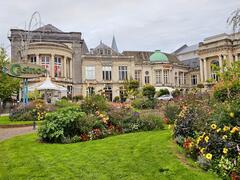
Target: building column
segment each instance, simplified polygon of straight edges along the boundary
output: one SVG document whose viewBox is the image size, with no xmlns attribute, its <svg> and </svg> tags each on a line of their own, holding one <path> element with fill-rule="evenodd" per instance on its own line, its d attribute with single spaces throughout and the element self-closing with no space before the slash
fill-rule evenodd
<svg viewBox="0 0 240 180">
<path fill-rule="evenodd" d="M 50 72 L 51 70 L 50 75 L 53 79 L 55 77 L 54 72 L 54 54 L 51 54 L 50 68 Z"/>
<path fill-rule="evenodd" d="M 40 55 L 38 54 L 36 54 L 36 63 L 37 65 L 41 65 L 40 60 Z"/>
<path fill-rule="evenodd" d="M 204 69 L 204 83 L 208 78 L 207 65 L 207 59 L 205 58 L 203 59 Z"/>
<path fill-rule="evenodd" d="M 222 73 L 223 67 L 223 60 L 222 55 L 219 55 L 219 64 L 220 70 Z"/>
<path fill-rule="evenodd" d="M 64 56 L 63 61 L 63 70 L 64 74 L 63 77 L 67 78 L 67 68 L 66 64 L 67 58 L 68 57 Z"/>
<path fill-rule="evenodd" d="M 228 64 L 227 61 L 227 55 L 223 55 L 223 65 L 227 65 Z M 222 67 L 222 69 L 223 69 L 223 68 Z"/>
<path fill-rule="evenodd" d="M 183 71 L 183 85 L 187 84 L 185 82 L 185 73 Z"/>
<path fill-rule="evenodd" d="M 162 68 L 161 74 L 162 72 L 161 79 L 162 84 L 164 84 L 164 70 Z"/>
<path fill-rule="evenodd" d="M 200 82 L 204 82 L 204 72 L 203 61 L 204 60 L 200 59 Z"/>
<path fill-rule="evenodd" d="M 70 61 L 70 70 L 69 75 L 70 73 L 70 77 L 71 79 L 73 74 L 72 69 L 73 69 L 72 66 L 72 59 L 70 59 L 69 63 Z"/>
</svg>

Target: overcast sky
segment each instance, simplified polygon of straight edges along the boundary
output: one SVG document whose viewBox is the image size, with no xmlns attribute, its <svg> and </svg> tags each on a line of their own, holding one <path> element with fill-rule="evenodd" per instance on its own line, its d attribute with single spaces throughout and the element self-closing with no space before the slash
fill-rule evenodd
<svg viewBox="0 0 240 180">
<path fill-rule="evenodd" d="M 36 11 L 40 12 L 41 18 L 43 24 L 52 24 L 63 31 L 79 31 L 83 33 L 83 37 L 86 41 L 89 48 L 95 47 L 101 39 L 106 44 L 110 45 L 114 33 L 115 35 L 118 47 L 120 51 L 127 50 L 152 50 L 159 49 L 165 52 L 171 52 L 184 44 L 192 45 L 199 42 L 209 36 L 219 34 L 225 32 L 230 32 L 230 28 L 227 26 L 226 21 L 231 12 L 240 7 L 240 0 L 42 0 L 38 1 L 32 0 L 0 0 L 0 45 L 4 45 L 4 47 L 9 47 L 9 42 L 7 36 L 10 28 L 16 27 L 24 29 L 25 25 L 29 22 L 31 15 Z"/>
</svg>

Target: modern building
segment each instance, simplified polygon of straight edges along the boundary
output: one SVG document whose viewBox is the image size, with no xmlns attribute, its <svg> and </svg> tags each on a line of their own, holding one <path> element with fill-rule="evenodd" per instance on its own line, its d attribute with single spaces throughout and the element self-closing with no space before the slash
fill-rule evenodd
<svg viewBox="0 0 240 180">
<path fill-rule="evenodd" d="M 178 88 L 184 90 L 196 85 L 198 81 L 196 76 L 193 84 L 192 74 L 196 73 L 194 69 L 180 61 L 176 54 L 169 54 L 156 50 L 155 52 L 145 51 L 123 51 L 121 54 L 118 50 L 116 41 L 114 36 L 111 47 L 102 42 L 96 47 L 89 51 L 85 42 L 80 32 L 63 32 L 52 25 L 48 24 L 33 31 L 27 31 L 19 29 L 11 29 L 11 34 L 9 38 L 11 45 L 11 56 L 12 62 L 28 62 L 44 66 L 48 71 L 49 75 L 53 81 L 60 85 L 67 87 L 69 96 L 86 95 L 94 93 L 104 93 L 111 101 L 115 96 L 120 96 L 123 92 L 123 84 L 126 79 L 135 79 L 139 81 L 141 87 L 146 84 L 151 84 L 157 87 L 167 87 Z M 32 81 L 33 82 L 41 81 L 41 77 Z"/>
</svg>

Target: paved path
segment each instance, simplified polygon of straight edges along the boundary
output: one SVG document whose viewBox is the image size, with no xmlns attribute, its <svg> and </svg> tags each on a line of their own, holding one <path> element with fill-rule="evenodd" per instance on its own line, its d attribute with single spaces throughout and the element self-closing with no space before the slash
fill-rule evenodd
<svg viewBox="0 0 240 180">
<path fill-rule="evenodd" d="M 32 133 L 36 131 L 35 129 L 34 131 L 32 126 L 28 126 L 30 127 L 26 127 L 10 128 L 0 128 L 0 142 L 10 138 L 16 136 L 24 134 Z"/>
</svg>

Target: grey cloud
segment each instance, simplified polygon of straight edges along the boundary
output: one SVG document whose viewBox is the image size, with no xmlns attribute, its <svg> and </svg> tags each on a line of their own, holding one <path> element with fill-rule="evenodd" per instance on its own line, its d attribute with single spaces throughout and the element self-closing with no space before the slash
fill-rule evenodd
<svg viewBox="0 0 240 180">
<path fill-rule="evenodd" d="M 226 20 L 229 14 L 235 9 L 240 6 L 240 0 L 167 0 L 110 0 L 40 0 L 42 1 L 26 0 L 22 1 L 16 0 L 0 1 L 0 43 L 4 43 L 5 46 L 9 45 L 7 38 L 7 34 L 10 28 L 14 26 L 24 28 L 25 22 L 29 21 L 30 16 L 35 11 L 40 11 L 43 24 L 51 23 L 64 31 L 81 31 L 89 47 L 94 47 L 102 40 L 110 45 L 112 36 L 114 33 L 120 50 L 149 50 L 160 49 L 167 52 L 171 52 L 183 44 L 192 44 L 201 41 L 207 36 L 230 31 L 226 24 Z"/>
</svg>

